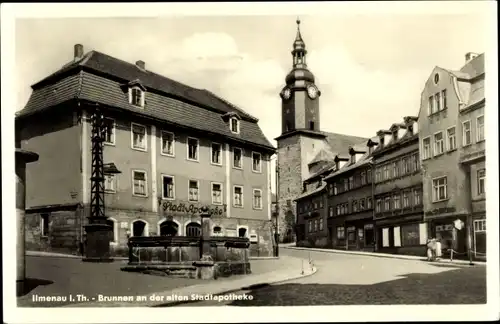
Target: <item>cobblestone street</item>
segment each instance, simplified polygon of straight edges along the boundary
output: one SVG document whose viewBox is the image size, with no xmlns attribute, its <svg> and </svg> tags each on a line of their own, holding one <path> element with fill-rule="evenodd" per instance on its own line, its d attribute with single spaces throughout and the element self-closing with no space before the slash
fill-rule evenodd
<svg viewBox="0 0 500 324">
<path fill-rule="evenodd" d="M 304 305 L 351 305 L 414 304 L 479 304 L 486 303 L 486 267 L 482 266 L 467 267 L 460 266 L 431 264 L 422 261 L 382 258 L 363 256 L 281 249 L 281 254 L 301 257 L 307 260 L 311 257 L 318 270 L 314 275 L 280 284 L 244 292 L 253 296 L 253 300 L 249 301 L 217 302 L 203 302 L 185 305 L 214 306 L 220 305 L 241 306 L 281 306 Z"/>
</svg>

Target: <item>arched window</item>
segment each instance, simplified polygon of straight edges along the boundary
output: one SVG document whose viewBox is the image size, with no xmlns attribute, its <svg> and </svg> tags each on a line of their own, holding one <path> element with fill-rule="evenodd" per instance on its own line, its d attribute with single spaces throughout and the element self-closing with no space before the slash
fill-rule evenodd
<svg viewBox="0 0 500 324">
<path fill-rule="evenodd" d="M 201 225 L 195 222 L 190 222 L 186 227 L 186 236 L 191 237 L 197 237 L 201 236 Z"/>
<path fill-rule="evenodd" d="M 141 220 L 137 220 L 133 222 L 132 229 L 133 236 L 147 236 L 146 230 L 146 226 L 147 224 L 145 221 Z"/>
<path fill-rule="evenodd" d="M 238 236 L 241 237 L 246 237 L 247 231 L 247 229 L 243 227 L 242 227 L 238 229 Z"/>
<path fill-rule="evenodd" d="M 171 221 L 165 221 L 160 224 L 160 235 L 163 236 L 177 236 L 178 234 L 178 226 L 175 222 Z"/>
<path fill-rule="evenodd" d="M 314 121 L 310 121 L 309 124 L 310 130 L 314 130 L 314 125 L 315 127 Z"/>
<path fill-rule="evenodd" d="M 112 219 L 108 218 L 105 223 L 111 227 L 109 233 L 109 241 L 111 242 L 115 242 L 115 221 Z"/>
</svg>

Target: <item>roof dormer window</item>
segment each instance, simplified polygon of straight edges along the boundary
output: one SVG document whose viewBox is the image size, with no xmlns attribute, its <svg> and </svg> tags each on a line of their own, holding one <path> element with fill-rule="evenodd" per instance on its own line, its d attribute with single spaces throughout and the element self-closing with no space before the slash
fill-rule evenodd
<svg viewBox="0 0 500 324">
<path fill-rule="evenodd" d="M 232 117 L 230 120 L 230 129 L 232 133 L 239 134 L 240 130 L 240 126 L 239 121 L 236 117 Z"/>
<path fill-rule="evenodd" d="M 130 104 L 131 104 L 138 107 L 144 107 L 144 91 L 138 87 L 133 87 L 129 89 L 129 100 Z"/>
</svg>

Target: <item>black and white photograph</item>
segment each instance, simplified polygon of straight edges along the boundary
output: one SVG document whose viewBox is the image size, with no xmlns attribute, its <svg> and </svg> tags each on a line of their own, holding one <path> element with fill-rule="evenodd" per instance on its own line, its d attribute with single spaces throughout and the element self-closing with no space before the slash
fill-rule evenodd
<svg viewBox="0 0 500 324">
<path fill-rule="evenodd" d="M 2 229 L 3 233 L 4 323 L 159 323 L 414 321 L 499 320 L 498 247 L 498 192 L 497 3 L 492 1 L 456 1 L 330 2 L 124 3 L 2 4 Z"/>
</svg>

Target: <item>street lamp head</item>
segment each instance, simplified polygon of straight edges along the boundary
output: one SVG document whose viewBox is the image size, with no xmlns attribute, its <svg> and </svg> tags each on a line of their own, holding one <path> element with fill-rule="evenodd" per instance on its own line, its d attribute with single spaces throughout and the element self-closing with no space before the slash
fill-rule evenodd
<svg viewBox="0 0 500 324">
<path fill-rule="evenodd" d="M 117 174 L 121 173 L 121 171 L 117 169 L 116 165 L 112 162 L 110 163 L 106 163 L 102 166 L 104 166 L 104 173 L 107 174 Z"/>
</svg>

